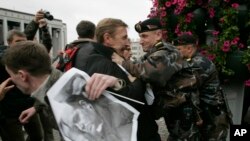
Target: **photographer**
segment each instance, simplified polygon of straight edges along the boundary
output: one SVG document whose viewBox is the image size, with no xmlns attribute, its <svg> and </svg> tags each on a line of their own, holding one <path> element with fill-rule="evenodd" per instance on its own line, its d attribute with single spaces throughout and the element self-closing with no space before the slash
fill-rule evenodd
<svg viewBox="0 0 250 141">
<path fill-rule="evenodd" d="M 26 27 L 24 32 L 26 35 L 28 40 L 33 40 L 38 29 L 39 29 L 40 33 L 41 33 L 40 36 L 42 40 L 41 41 L 41 42 L 46 48 L 49 53 L 52 47 L 52 41 L 51 36 L 48 29 L 47 24 L 46 17 L 49 20 L 53 20 L 53 16 L 48 12 L 41 10 L 39 10 L 36 14 L 34 20 L 31 21 Z"/>
</svg>

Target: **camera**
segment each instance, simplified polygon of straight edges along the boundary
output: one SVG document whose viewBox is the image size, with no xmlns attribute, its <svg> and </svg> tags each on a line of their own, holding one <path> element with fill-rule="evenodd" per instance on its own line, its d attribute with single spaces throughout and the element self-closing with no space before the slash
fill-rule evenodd
<svg viewBox="0 0 250 141">
<path fill-rule="evenodd" d="M 48 19 L 49 20 L 53 20 L 54 19 L 53 15 L 51 15 L 49 11 L 44 11 L 44 18 Z"/>
</svg>

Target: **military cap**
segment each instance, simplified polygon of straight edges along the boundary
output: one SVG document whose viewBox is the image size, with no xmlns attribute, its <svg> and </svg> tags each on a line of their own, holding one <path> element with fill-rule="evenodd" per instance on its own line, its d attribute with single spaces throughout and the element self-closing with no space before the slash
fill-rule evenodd
<svg viewBox="0 0 250 141">
<path fill-rule="evenodd" d="M 135 30 L 139 33 L 141 33 L 149 31 L 153 31 L 158 29 L 162 29 L 161 23 L 159 19 L 155 18 L 152 18 L 148 19 L 142 22 L 141 21 L 136 24 L 135 25 Z"/>
<path fill-rule="evenodd" d="M 185 33 L 183 34 L 176 38 L 178 39 L 174 40 L 174 45 L 181 45 L 196 44 L 197 43 L 197 39 L 192 35 Z"/>
</svg>

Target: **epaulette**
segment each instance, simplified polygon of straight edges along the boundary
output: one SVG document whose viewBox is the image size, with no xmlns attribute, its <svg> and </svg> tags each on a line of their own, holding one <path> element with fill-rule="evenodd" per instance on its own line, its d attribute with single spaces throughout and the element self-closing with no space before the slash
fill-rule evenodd
<svg viewBox="0 0 250 141">
<path fill-rule="evenodd" d="M 157 49 L 158 48 L 164 46 L 164 43 L 161 41 L 157 43 L 154 45 Z"/>
</svg>

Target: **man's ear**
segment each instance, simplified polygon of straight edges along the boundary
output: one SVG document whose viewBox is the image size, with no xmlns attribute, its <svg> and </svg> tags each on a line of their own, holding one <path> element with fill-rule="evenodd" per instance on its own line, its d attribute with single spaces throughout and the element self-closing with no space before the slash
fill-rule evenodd
<svg viewBox="0 0 250 141">
<path fill-rule="evenodd" d="M 18 72 L 17 72 L 20 78 L 23 82 L 26 81 L 27 81 L 28 73 L 26 71 L 22 70 L 18 70 Z"/>
<path fill-rule="evenodd" d="M 189 53 L 192 53 L 194 48 L 192 44 L 188 45 L 186 45 L 187 48 Z"/>
<path fill-rule="evenodd" d="M 104 39 L 104 43 L 105 43 L 109 44 L 111 39 L 111 35 L 108 33 L 104 33 L 103 38 Z"/>
<path fill-rule="evenodd" d="M 162 30 L 158 30 L 156 31 L 157 39 L 158 40 L 162 40 L 162 33 L 163 35 Z"/>
</svg>

